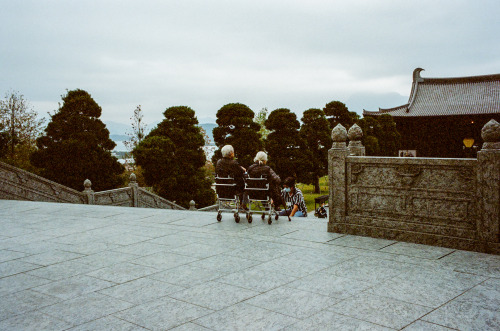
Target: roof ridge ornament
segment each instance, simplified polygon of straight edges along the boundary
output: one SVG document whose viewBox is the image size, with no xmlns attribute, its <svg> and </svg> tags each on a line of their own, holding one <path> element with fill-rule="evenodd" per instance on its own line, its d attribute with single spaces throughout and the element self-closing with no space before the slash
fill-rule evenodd
<svg viewBox="0 0 500 331">
<path fill-rule="evenodd" d="M 415 69 L 414 68 L 413 75 L 413 81 L 416 82 L 422 82 L 425 80 L 420 76 L 420 72 L 426 70 L 424 69 L 419 67 Z"/>
</svg>

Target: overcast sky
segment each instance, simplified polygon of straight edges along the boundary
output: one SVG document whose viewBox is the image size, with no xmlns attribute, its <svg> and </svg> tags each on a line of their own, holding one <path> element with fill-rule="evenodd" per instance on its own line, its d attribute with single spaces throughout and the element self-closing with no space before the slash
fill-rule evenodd
<svg viewBox="0 0 500 331">
<path fill-rule="evenodd" d="M 425 68 L 422 77 L 452 77 L 500 73 L 500 1 L 496 0 L 343 1 L 299 0 L 162 0 L 95 1 L 1 0 L 0 22 L 0 92 L 2 97 L 11 89 L 18 91 L 41 113 L 53 112 L 65 91 L 79 88 L 88 91 L 103 109 L 102 120 L 129 123 L 136 105 L 142 105 L 147 123 L 161 121 L 163 111 L 169 106 L 186 105 L 195 110 L 199 119 L 215 116 L 218 109 L 229 102 L 243 102 L 256 112 L 265 106 L 270 110 L 282 107 L 289 108 L 300 116 L 305 109 L 322 107 L 330 101 L 339 100 L 347 104 L 351 111 L 375 110 L 379 107 L 394 107 L 406 102 L 411 89 L 412 71 L 417 67 Z"/>
</svg>

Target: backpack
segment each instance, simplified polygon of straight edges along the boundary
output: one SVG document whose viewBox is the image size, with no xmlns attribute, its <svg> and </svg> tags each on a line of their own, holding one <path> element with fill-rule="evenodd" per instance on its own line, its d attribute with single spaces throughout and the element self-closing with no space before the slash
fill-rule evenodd
<svg viewBox="0 0 500 331">
<path fill-rule="evenodd" d="M 315 211 L 315 216 L 319 218 L 325 218 L 327 217 L 327 213 L 326 209 L 322 206 L 318 207 Z"/>
</svg>

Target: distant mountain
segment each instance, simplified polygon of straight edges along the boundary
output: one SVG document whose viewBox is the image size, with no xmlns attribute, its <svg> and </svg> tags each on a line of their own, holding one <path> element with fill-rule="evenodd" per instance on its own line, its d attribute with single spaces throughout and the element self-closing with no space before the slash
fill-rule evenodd
<svg viewBox="0 0 500 331">
<path fill-rule="evenodd" d="M 216 124 L 216 119 L 214 118 L 208 117 L 204 117 L 202 118 L 198 118 L 198 122 L 201 123 L 206 124 L 204 123 L 208 124 L 208 123 L 212 124 Z"/>
<path fill-rule="evenodd" d="M 121 123 L 112 121 L 107 121 L 105 122 L 103 121 L 106 126 L 106 128 L 110 131 L 110 135 L 126 135 L 126 132 L 131 130 L 131 125 Z"/>
<path fill-rule="evenodd" d="M 350 96 L 345 103 L 349 110 L 349 111 L 353 111 L 361 115 L 362 115 L 364 109 L 370 111 L 378 111 L 379 107 L 382 108 L 390 108 L 402 105 L 408 102 L 408 96 L 404 96 L 395 92 L 390 93 L 356 93 Z"/>
<path fill-rule="evenodd" d="M 105 124 L 107 128 L 110 132 L 110 137 L 117 145 L 113 151 L 126 151 L 123 141 L 130 139 L 126 132 L 131 132 L 131 126 L 126 124 L 121 123 L 112 121 L 106 121 Z M 214 119 L 214 123 L 205 123 L 199 124 L 206 132 L 210 139 L 212 146 L 214 143 L 212 129 L 217 126 Z M 148 124 L 146 128 L 148 132 L 152 129 L 156 127 L 159 123 L 154 123 L 150 125 Z"/>
</svg>

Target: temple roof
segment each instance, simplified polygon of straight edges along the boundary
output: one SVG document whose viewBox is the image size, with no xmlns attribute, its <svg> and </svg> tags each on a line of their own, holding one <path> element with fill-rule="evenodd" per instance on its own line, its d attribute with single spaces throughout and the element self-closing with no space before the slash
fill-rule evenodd
<svg viewBox="0 0 500 331">
<path fill-rule="evenodd" d="M 461 115 L 500 114 L 500 74 L 466 77 L 444 78 L 424 78 L 420 76 L 421 68 L 416 68 L 413 73 L 413 79 L 412 88 L 408 103 L 403 105 L 392 108 L 379 108 L 379 111 L 363 111 L 363 115 L 374 116 L 386 114 L 396 117 L 419 117 Z"/>
</svg>

